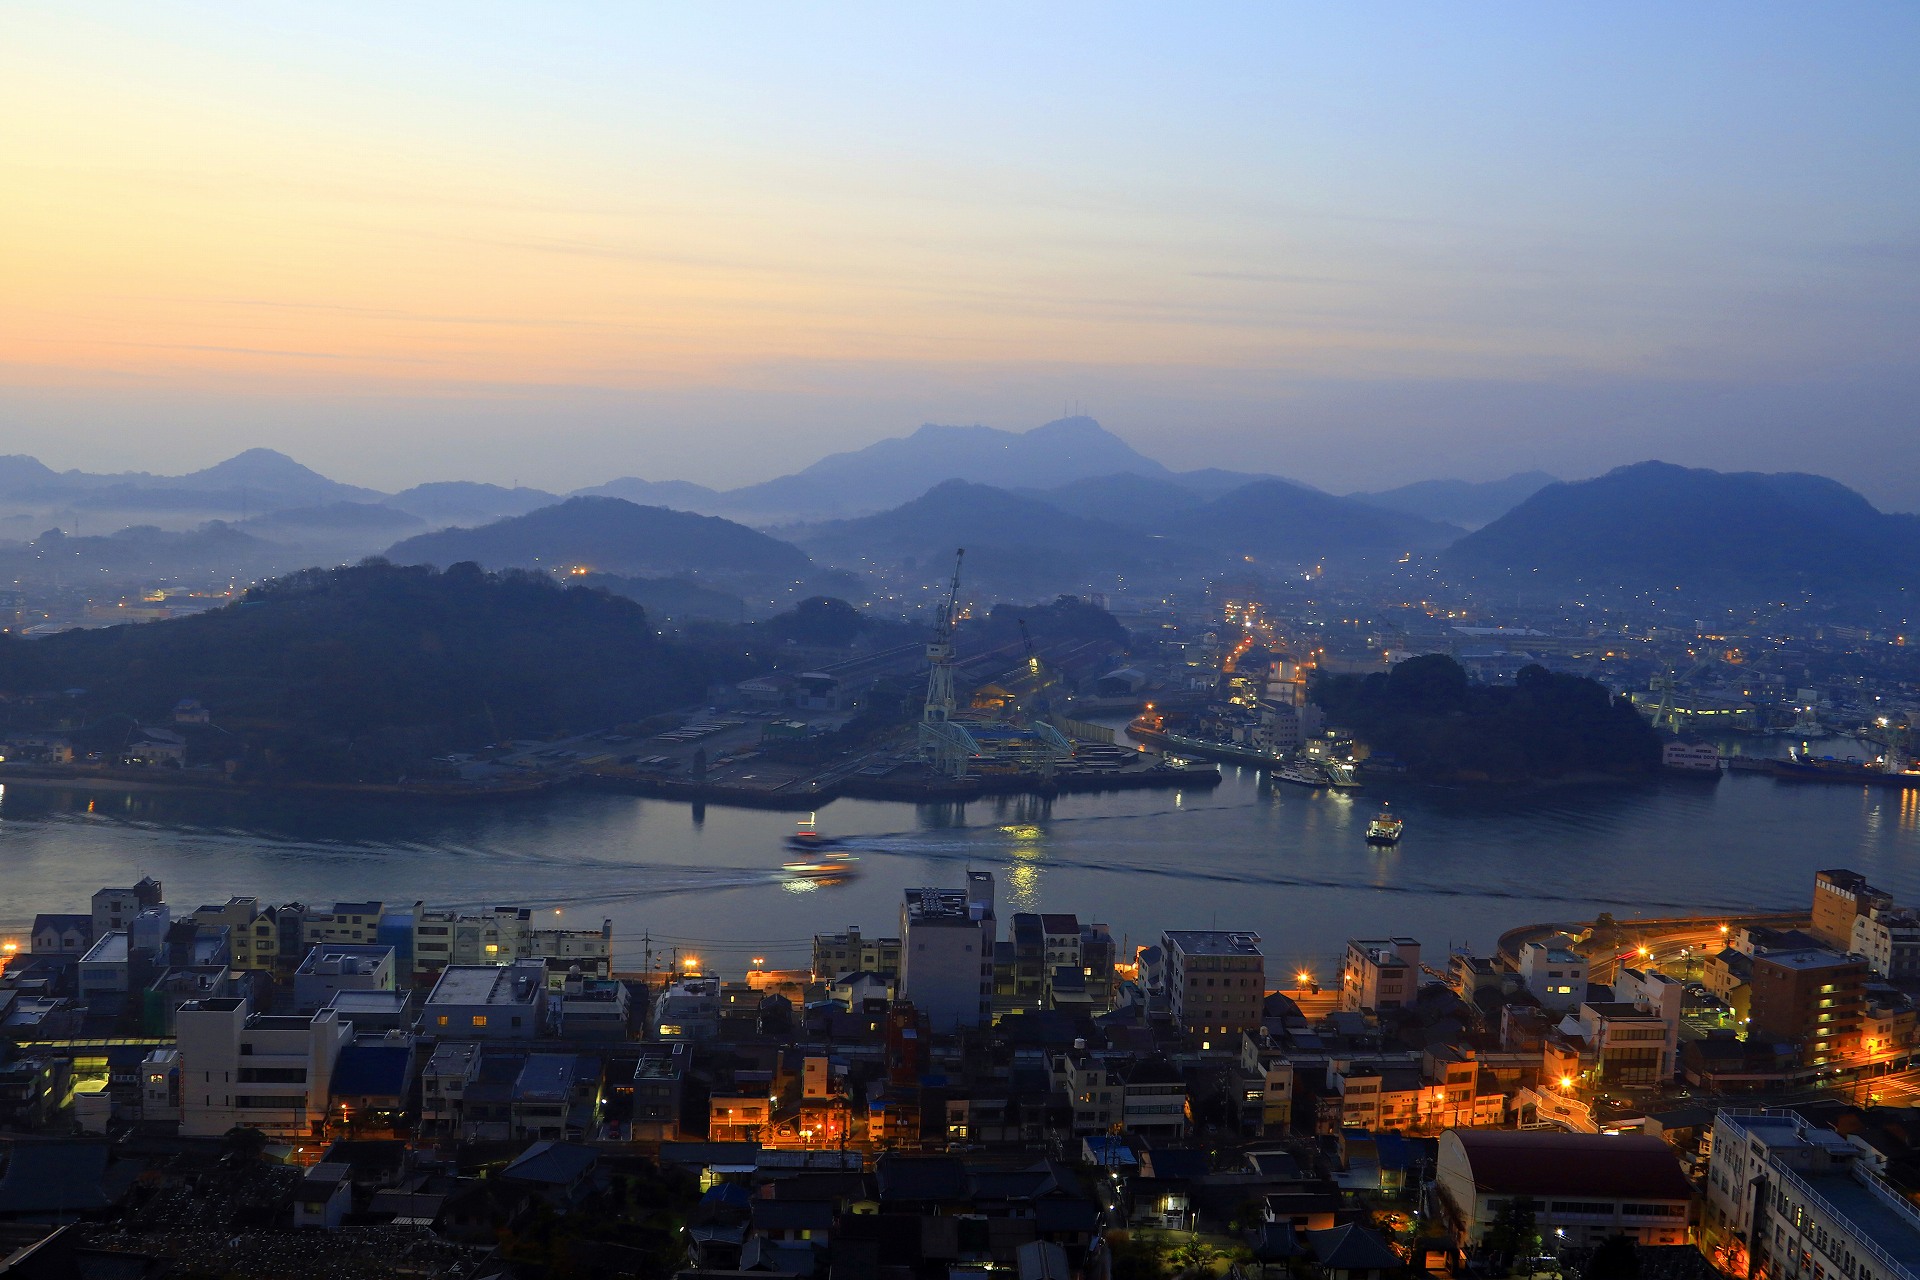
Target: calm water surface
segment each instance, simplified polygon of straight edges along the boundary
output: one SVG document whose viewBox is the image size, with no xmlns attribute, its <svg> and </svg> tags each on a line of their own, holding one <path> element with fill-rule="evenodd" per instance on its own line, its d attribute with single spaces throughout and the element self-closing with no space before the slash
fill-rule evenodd
<svg viewBox="0 0 1920 1280">
<path fill-rule="evenodd" d="M 1135 942 L 1181 926 L 1255 929 L 1277 964 L 1327 970 L 1348 935 L 1414 934 L 1436 950 L 1451 940 L 1489 949 L 1502 929 L 1526 922 L 1619 914 L 1804 905 L 1816 868 L 1849 865 L 1906 901 L 1920 901 L 1920 793 L 1782 782 L 1756 775 L 1491 793 L 1375 783 L 1353 797 L 1272 784 L 1253 771 L 1230 769 L 1217 790 L 988 800 L 957 807 L 838 801 L 820 812 L 821 830 L 857 839 L 861 874 L 840 885 L 797 883 L 780 872 L 792 816 L 586 793 L 467 807 L 151 791 L 120 793 L 6 786 L 0 796 L 0 927 L 17 931 L 37 911 L 84 910 L 94 888 L 151 873 L 179 911 L 241 892 L 273 901 L 369 898 L 479 908 L 497 903 L 538 906 L 582 927 L 612 917 L 621 961 L 638 967 L 641 931 L 735 973 L 754 955 L 776 964 L 804 962 L 811 933 L 857 924 L 870 933 L 894 932 L 902 889 L 923 884 L 959 885 L 967 867 L 995 872 L 1003 910 L 1074 911 Z M 1361 834 L 1383 799 L 1407 820 L 1407 836 L 1395 851 L 1370 850 Z"/>
</svg>

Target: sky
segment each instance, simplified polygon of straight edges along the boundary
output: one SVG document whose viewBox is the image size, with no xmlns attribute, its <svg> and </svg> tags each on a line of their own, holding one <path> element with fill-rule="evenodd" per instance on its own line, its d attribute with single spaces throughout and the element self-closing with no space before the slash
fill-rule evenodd
<svg viewBox="0 0 1920 1280">
<path fill-rule="evenodd" d="M 94 470 L 190 470 L 252 445 L 278 448 L 337 478 L 386 489 L 451 477 L 567 489 L 622 475 L 743 485 L 932 421 L 1025 429 L 1078 408 L 1170 466 L 1274 471 L 1340 490 L 1540 468 L 1572 478 L 1648 457 L 1713 467 L 1830 473 L 1890 508 L 1920 510 L 1920 5 L 1211 5 L 93 4 L 6 4 L 0 75 L 0 449 Z"/>
</svg>

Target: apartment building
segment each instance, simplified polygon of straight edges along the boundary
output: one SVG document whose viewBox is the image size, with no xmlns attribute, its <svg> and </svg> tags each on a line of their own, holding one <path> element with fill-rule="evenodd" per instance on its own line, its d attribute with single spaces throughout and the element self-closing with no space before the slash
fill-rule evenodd
<svg viewBox="0 0 1920 1280">
<path fill-rule="evenodd" d="M 1518 968 L 1523 987 L 1546 1008 L 1563 1012 L 1572 1010 L 1586 999 L 1589 976 L 1589 960 L 1571 949 L 1571 940 L 1562 935 L 1544 942 L 1530 942 L 1521 949 Z"/>
<path fill-rule="evenodd" d="M 1261 1027 L 1265 995 L 1264 958 L 1258 933 L 1210 930 L 1174 930 L 1163 933 L 1162 940 L 1170 1013 L 1175 1024 L 1204 1050 L 1237 1051 L 1243 1035 Z"/>
<path fill-rule="evenodd" d="M 1855 919 L 1893 907 L 1891 895 L 1871 885 L 1862 875 L 1846 869 L 1829 869 L 1816 872 L 1810 932 L 1828 947 L 1844 953 L 1851 949 Z"/>
<path fill-rule="evenodd" d="M 844 933 L 815 935 L 813 941 L 812 976 L 815 981 L 831 982 L 850 973 L 865 972 L 885 977 L 897 977 L 900 969 L 901 943 L 899 938 L 865 938 L 858 928 L 850 926 Z"/>
<path fill-rule="evenodd" d="M 1344 956 L 1342 974 L 1341 1009 L 1346 1012 L 1398 1009 L 1412 1002 L 1419 990 L 1421 944 L 1413 938 L 1395 937 L 1386 939 L 1350 939 Z"/>
<path fill-rule="evenodd" d="M 245 998 L 225 997 L 189 1003 L 177 1010 L 176 1021 L 182 1137 L 218 1137 L 236 1126 L 255 1127 L 272 1136 L 299 1138 L 320 1134 L 327 1118 L 333 1067 L 351 1038 L 351 1029 L 330 1009 L 305 1017 L 254 1014 Z"/>
<path fill-rule="evenodd" d="M 1920 914 L 1908 909 L 1875 906 L 1869 913 L 1854 917 L 1851 941 L 1846 951 L 1865 960 L 1874 974 L 1897 984 L 1920 984 Z"/>
<path fill-rule="evenodd" d="M 1779 1280 L 1811 1280 L 1843 1276 L 1850 1280 L 1920 1280 L 1920 1210 L 1877 1172 L 1870 1154 L 1839 1134 L 1821 1128 L 1792 1113 L 1726 1109 L 1715 1116 L 1703 1228 L 1710 1248 L 1749 1275 L 1766 1275 Z"/>
<path fill-rule="evenodd" d="M 198 927 L 206 929 L 228 928 L 234 969 L 272 971 L 278 966 L 281 950 L 281 931 L 276 908 L 262 910 L 258 897 L 232 896 L 222 905 L 204 905 L 196 909 L 190 917 Z"/>
<path fill-rule="evenodd" d="M 603 918 L 598 928 L 567 928 L 556 922 L 525 907 L 497 906 L 486 912 L 471 914 L 427 908 L 417 903 L 412 913 L 413 964 L 418 980 L 425 981 L 451 965 L 502 965 L 524 960 L 540 960 L 549 968 L 548 984 L 557 989 L 576 965 L 587 977 L 611 978 L 612 920 Z"/>
<path fill-rule="evenodd" d="M 1752 960 L 1748 1040 L 1770 1040 L 1797 1045 L 1804 1064 L 1816 1066 L 1845 1061 L 1860 1052 L 1868 968 L 1866 962 L 1837 952 L 1818 950 L 1758 953 Z"/>
<path fill-rule="evenodd" d="M 899 995 L 926 1016 L 935 1032 L 990 1023 L 994 978 L 994 945 L 997 938 L 994 880 L 989 872 L 969 872 L 967 888 L 959 891 L 929 888 L 908 891 L 900 911 L 901 957 Z"/>
</svg>

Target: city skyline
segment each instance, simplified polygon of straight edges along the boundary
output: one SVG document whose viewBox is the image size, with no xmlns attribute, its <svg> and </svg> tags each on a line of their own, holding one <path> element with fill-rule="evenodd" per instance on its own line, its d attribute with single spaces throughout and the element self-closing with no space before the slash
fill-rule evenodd
<svg viewBox="0 0 1920 1280">
<path fill-rule="evenodd" d="M 1220 9 L 1200 16 L 1069 9 L 939 15 L 564 10 L 293 13 L 208 6 L 94 15 L 27 9 L 12 21 L 0 101 L 29 127 L 0 144 L 0 170 L 20 197 L 0 213 L 0 377 L 10 444 L 59 468 L 185 470 L 251 446 L 276 447 L 337 478 L 387 489 L 447 477 L 568 489 L 622 474 L 744 485 L 933 421 L 1026 429 L 1077 406 L 1167 465 L 1274 471 L 1342 492 L 1443 475 L 1482 479 L 1536 467 L 1574 478 L 1647 457 L 1732 470 L 1805 470 L 1836 476 L 1889 510 L 1920 507 L 1907 433 L 1915 314 L 1913 14 L 1889 6 L 1455 16 Z"/>
</svg>

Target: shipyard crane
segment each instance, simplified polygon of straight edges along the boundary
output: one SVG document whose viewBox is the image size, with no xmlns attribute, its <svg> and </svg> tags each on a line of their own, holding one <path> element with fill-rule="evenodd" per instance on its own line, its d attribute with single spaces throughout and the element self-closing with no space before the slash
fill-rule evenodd
<svg viewBox="0 0 1920 1280">
<path fill-rule="evenodd" d="M 958 595 L 965 548 L 958 549 L 951 584 L 936 621 L 934 637 L 927 646 L 929 680 L 919 735 L 920 747 L 938 772 L 957 778 L 965 776 L 970 759 L 977 753 L 978 743 L 954 717 L 955 707 L 953 634 L 957 619 Z"/>
<path fill-rule="evenodd" d="M 1649 680 L 1649 692 L 1657 692 L 1661 695 L 1652 718 L 1653 727 L 1678 735 L 1680 731 L 1679 715 L 1674 705 L 1674 696 L 1681 685 L 1691 683 L 1694 678 L 1718 661 L 1718 656 L 1710 652 L 1699 658 L 1683 675 L 1677 675 L 1671 666 L 1663 676 L 1657 675 Z"/>
</svg>

